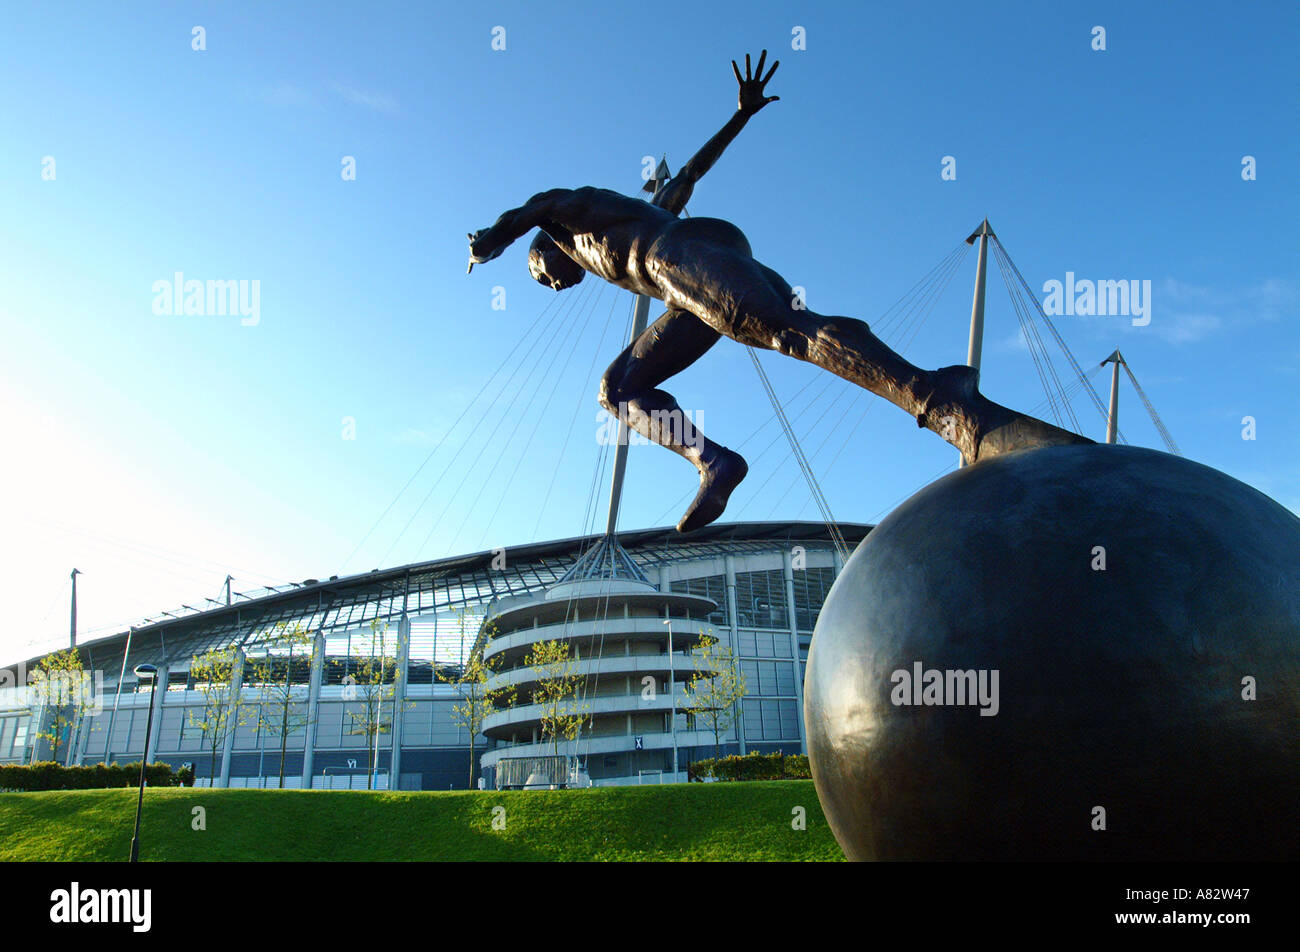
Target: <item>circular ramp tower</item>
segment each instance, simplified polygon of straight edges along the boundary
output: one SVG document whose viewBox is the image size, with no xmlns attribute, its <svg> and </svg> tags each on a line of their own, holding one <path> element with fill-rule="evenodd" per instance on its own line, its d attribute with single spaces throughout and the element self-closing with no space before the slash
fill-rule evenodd
<svg viewBox="0 0 1300 952">
<path fill-rule="evenodd" d="M 480 641 L 484 658 L 496 667 L 485 689 L 513 693 L 515 702 L 485 717 L 482 731 L 496 745 L 482 756 L 483 770 L 498 787 L 608 785 L 685 781 L 690 749 L 712 745 L 713 737 L 692 728 L 684 686 L 700 668 L 691 650 L 712 630 L 706 616 L 717 610 L 717 602 L 703 596 L 659 591 L 612 536 L 598 540 L 559 581 L 539 595 L 502 600 L 488 613 Z M 560 708 L 583 717 L 577 739 L 552 739 L 544 728 L 543 672 L 529 661 L 536 647 L 549 641 L 567 646 L 569 659 L 564 673 L 574 679 L 576 691 Z"/>
</svg>

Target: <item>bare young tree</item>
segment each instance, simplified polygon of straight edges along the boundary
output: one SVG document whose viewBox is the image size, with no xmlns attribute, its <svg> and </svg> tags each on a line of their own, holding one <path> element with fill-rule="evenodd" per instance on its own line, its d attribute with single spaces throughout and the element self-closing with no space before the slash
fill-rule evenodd
<svg viewBox="0 0 1300 952">
<path fill-rule="evenodd" d="M 379 737 L 392 732 L 396 679 L 398 660 L 396 654 L 388 654 L 387 623 L 376 620 L 371 623 L 371 637 L 368 649 L 362 651 L 362 645 L 353 650 L 357 662 L 355 672 L 345 679 L 344 699 L 355 703 L 359 708 L 348 708 L 347 715 L 351 724 L 348 734 L 365 737 L 367 750 L 367 789 L 373 789 L 378 752 L 377 747 Z"/>
<path fill-rule="evenodd" d="M 474 789 L 477 768 L 476 753 L 476 737 L 480 733 L 485 718 L 499 709 L 513 705 L 517 696 L 517 688 L 488 690 L 486 684 L 498 671 L 500 658 L 485 659 L 481 649 L 471 649 L 469 659 L 452 673 L 438 667 L 436 678 L 455 687 L 460 699 L 452 705 L 453 720 L 469 733 L 469 789 Z M 464 645 L 467 613 L 462 610 L 458 613 L 462 646 Z M 485 627 L 486 638 L 490 639 L 495 630 L 493 623 L 489 622 Z"/>
<path fill-rule="evenodd" d="M 695 663 L 695 670 L 687 687 L 688 700 L 686 708 L 697 722 L 701 722 L 715 735 L 714 759 L 719 756 L 720 736 L 735 722 L 738 702 L 747 694 L 746 681 L 729 646 L 725 646 L 715 637 L 706 634 L 692 650 Z"/>
<path fill-rule="evenodd" d="M 72 741 L 80 727 L 91 699 L 89 678 L 76 647 L 50 653 L 36 663 L 30 681 L 30 686 L 40 707 L 49 712 L 49 718 L 35 736 L 49 742 L 52 762 L 59 763 L 60 749 L 66 745 L 67 751 L 66 757 L 70 758 L 73 747 Z M 38 726 L 44 718 L 42 711 L 36 711 L 32 719 Z"/>
<path fill-rule="evenodd" d="M 238 655 L 234 648 L 214 648 L 192 658 L 190 670 L 195 689 L 205 695 L 201 714 L 191 710 L 187 712 L 190 725 L 200 730 L 210 755 L 210 784 L 215 787 L 217 778 L 217 760 L 227 737 L 243 720 L 243 705 L 240 691 L 236 691 L 232 682 Z"/>
<path fill-rule="evenodd" d="M 536 673 L 530 704 L 539 706 L 542 735 L 551 739 L 555 760 L 559 761 L 560 740 L 575 740 L 587 718 L 586 707 L 578 702 L 578 692 L 585 678 L 578 672 L 577 659 L 568 642 L 556 640 L 535 643 L 524 663 Z"/>
<path fill-rule="evenodd" d="M 279 760 L 278 787 L 282 789 L 284 785 L 288 738 L 311 723 L 312 719 L 301 688 L 295 688 L 293 677 L 295 659 L 300 663 L 305 659 L 310 663 L 313 637 L 301 624 L 280 623 L 259 642 L 267 652 L 251 661 L 251 678 L 258 686 L 258 704 L 257 717 L 259 730 L 279 739 Z"/>
</svg>

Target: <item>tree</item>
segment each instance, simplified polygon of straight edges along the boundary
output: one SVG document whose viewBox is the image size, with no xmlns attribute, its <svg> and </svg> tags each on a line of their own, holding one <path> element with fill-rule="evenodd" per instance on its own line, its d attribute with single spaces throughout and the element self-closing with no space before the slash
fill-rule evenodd
<svg viewBox="0 0 1300 952">
<path fill-rule="evenodd" d="M 474 789 L 477 767 L 475 744 L 485 718 L 499 709 L 514 705 L 518 690 L 514 687 L 491 690 L 486 689 L 486 682 L 496 674 L 500 664 L 500 656 L 485 660 L 481 647 L 472 648 L 469 660 L 452 674 L 439 667 L 436 675 L 440 681 L 454 685 L 461 700 L 452 706 L 453 720 L 469 733 L 469 788 Z M 466 614 L 463 610 L 458 613 L 462 646 L 465 640 Z M 495 626 L 490 621 L 484 628 L 486 642 L 495 632 Z"/>
<path fill-rule="evenodd" d="M 385 719 L 383 708 L 386 702 L 395 702 L 395 681 L 398 661 L 395 655 L 387 654 L 387 623 L 377 619 L 371 622 L 371 638 L 368 652 L 360 655 L 358 647 L 356 672 L 345 678 L 344 699 L 359 704 L 359 710 L 349 708 L 346 713 L 352 724 L 349 735 L 366 737 L 367 755 L 367 789 L 373 789 L 377 760 L 378 737 L 392 731 L 392 710 Z"/>
<path fill-rule="evenodd" d="M 686 710 L 713 732 L 715 740 L 714 758 L 719 757 L 720 736 L 736 719 L 736 705 L 747 693 L 746 681 L 729 646 L 723 646 L 717 638 L 705 634 L 691 651 L 695 661 L 695 670 L 687 687 L 688 700 Z"/>
<path fill-rule="evenodd" d="M 59 750 L 67 739 L 69 758 L 72 750 L 72 739 L 81 725 L 92 694 L 89 682 L 89 673 L 84 669 L 77 648 L 69 648 L 49 654 L 36 663 L 31 679 L 36 699 L 51 714 L 45 729 L 35 735 L 50 742 L 51 761 L 59 763 Z M 38 712 L 32 720 L 39 726 L 44 716 Z"/>
<path fill-rule="evenodd" d="M 216 786 L 218 753 L 223 750 L 226 739 L 236 726 L 243 723 L 243 709 L 241 692 L 235 690 L 233 683 L 237 654 L 235 648 L 214 648 L 192 658 L 190 672 L 195 689 L 203 693 L 204 701 L 201 716 L 191 709 L 187 711 L 190 725 L 200 730 L 210 754 L 210 785 Z"/>
<path fill-rule="evenodd" d="M 313 720 L 308 707 L 295 701 L 294 693 L 293 670 L 296 651 L 300 661 L 304 655 L 310 657 L 309 647 L 313 642 L 313 635 L 299 624 L 279 623 L 261 642 L 268 652 L 253 661 L 251 675 L 259 687 L 258 724 L 260 730 L 279 738 L 279 789 L 284 787 L 288 736 L 305 728 Z"/>
<path fill-rule="evenodd" d="M 551 640 L 534 644 L 524 663 L 535 671 L 537 676 L 532 691 L 531 703 L 541 708 L 540 722 L 543 737 L 551 737 L 555 758 L 558 765 L 560 739 L 575 741 L 586 719 L 585 706 L 577 703 L 578 691 L 585 678 L 577 671 L 577 660 L 568 642 Z"/>
</svg>

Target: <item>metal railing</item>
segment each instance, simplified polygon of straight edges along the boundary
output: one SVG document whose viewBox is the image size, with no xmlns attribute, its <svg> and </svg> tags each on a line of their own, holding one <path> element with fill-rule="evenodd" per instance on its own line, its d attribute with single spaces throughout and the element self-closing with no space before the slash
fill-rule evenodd
<svg viewBox="0 0 1300 952">
<path fill-rule="evenodd" d="M 495 766 L 495 789 L 522 789 L 554 786 L 567 787 L 574 774 L 570 757 L 550 755 L 512 758 L 502 758 Z"/>
</svg>

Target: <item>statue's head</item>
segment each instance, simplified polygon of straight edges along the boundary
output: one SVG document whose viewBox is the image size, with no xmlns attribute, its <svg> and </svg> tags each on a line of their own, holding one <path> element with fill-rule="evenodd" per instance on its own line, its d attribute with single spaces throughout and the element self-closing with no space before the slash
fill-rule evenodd
<svg viewBox="0 0 1300 952">
<path fill-rule="evenodd" d="M 545 232 L 539 231 L 530 245 L 528 260 L 529 272 L 532 277 L 543 285 L 558 291 L 577 285 L 583 278 L 586 272 L 563 252 Z"/>
</svg>

